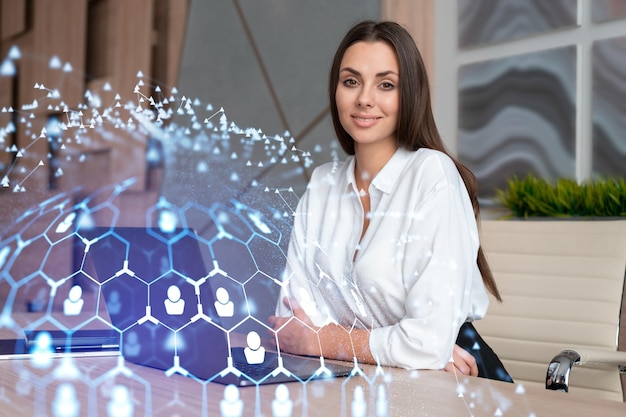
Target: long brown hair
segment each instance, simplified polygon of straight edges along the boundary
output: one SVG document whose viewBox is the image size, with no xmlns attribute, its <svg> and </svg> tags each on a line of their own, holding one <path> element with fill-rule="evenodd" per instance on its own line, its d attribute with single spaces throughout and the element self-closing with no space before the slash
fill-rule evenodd
<svg viewBox="0 0 626 417">
<path fill-rule="evenodd" d="M 363 21 L 352 27 L 340 43 L 333 59 L 329 79 L 329 89 L 330 107 L 333 124 L 340 145 L 348 155 L 355 155 L 354 139 L 348 134 L 340 123 L 335 95 L 339 79 L 339 73 L 341 62 L 346 51 L 353 44 L 361 41 L 372 42 L 379 41 L 386 42 L 394 49 L 398 59 L 400 76 L 400 110 L 396 135 L 399 146 L 411 151 L 426 148 L 437 150 L 446 154 L 452 159 L 467 189 L 473 208 L 476 220 L 480 221 L 477 180 L 471 171 L 462 164 L 447 151 L 436 126 L 431 108 L 430 91 L 427 73 L 420 52 L 408 31 L 398 23 L 387 21 L 380 22 L 372 21 Z M 484 284 L 497 300 L 502 301 L 499 292 L 483 251 L 479 245 L 477 262 Z"/>
</svg>

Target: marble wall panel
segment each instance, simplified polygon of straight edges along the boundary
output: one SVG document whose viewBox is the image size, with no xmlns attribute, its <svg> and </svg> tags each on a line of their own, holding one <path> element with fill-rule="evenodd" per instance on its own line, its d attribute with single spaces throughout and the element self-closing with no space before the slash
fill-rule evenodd
<svg viewBox="0 0 626 417">
<path fill-rule="evenodd" d="M 495 42 L 509 40 L 537 34 L 557 29 L 576 25 L 577 7 L 577 0 L 458 0 L 458 44 L 460 48 L 474 47 Z"/>
<path fill-rule="evenodd" d="M 593 159 L 592 168 L 594 176 L 619 176 L 626 177 L 626 101 L 623 97 L 626 97 L 626 37 L 620 37 L 595 41 L 592 47 L 593 65 L 593 88 L 592 107 L 593 129 Z"/>
<path fill-rule="evenodd" d="M 459 114 L 458 151 L 459 157 L 476 175 L 479 181 L 481 198 L 493 197 L 496 188 L 505 188 L 507 179 L 513 175 L 522 176 L 531 173 L 549 179 L 564 177 L 575 178 L 575 121 L 576 49 L 572 46 L 466 65 L 459 69 Z"/>
</svg>

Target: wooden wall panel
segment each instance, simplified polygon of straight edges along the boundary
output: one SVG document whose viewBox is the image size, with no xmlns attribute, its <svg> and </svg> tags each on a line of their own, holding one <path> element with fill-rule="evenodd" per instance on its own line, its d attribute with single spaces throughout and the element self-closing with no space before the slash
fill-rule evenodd
<svg viewBox="0 0 626 417">
<path fill-rule="evenodd" d="M 12 99 L 14 92 L 15 80 L 11 77 L 0 77 L 0 111 L 3 107 L 7 108 L 12 105 Z M 11 144 L 13 139 L 13 135 L 8 135 L 5 137 L 0 139 L 0 181 L 2 180 L 7 171 L 12 159 L 10 153 L 5 151 Z M 11 113 L 0 113 L 0 127 L 3 128 L 10 122 L 14 115 Z M 6 56 L 6 51 L 0 50 L 1 55 Z M 0 192 L 2 191 L 2 187 L 0 184 Z"/>
<path fill-rule="evenodd" d="M 113 87 L 121 96 L 124 102 L 131 101 L 136 101 L 137 97 L 133 92 L 135 86 L 138 82 L 137 74 L 140 70 L 144 75 L 144 80 L 151 80 L 152 43 L 154 4 L 154 0 L 107 0 L 112 4 L 113 10 L 115 32 L 111 34 L 111 44 L 106 46 L 113 52 L 108 54 L 112 59 L 113 64 L 111 73 L 106 76 Z M 112 170 L 115 181 L 121 181 L 130 177 L 134 177 L 138 180 L 134 189 L 143 189 L 145 185 L 146 164 L 145 155 L 146 138 L 135 135 L 128 134 L 121 130 L 116 132 L 117 140 L 112 155 Z"/>
<path fill-rule="evenodd" d="M 62 95 L 61 100 L 74 110 L 84 99 L 84 91 L 89 88 L 99 93 L 104 106 L 114 105 L 114 93 L 120 93 L 123 102 L 136 102 L 137 98 L 133 91 L 138 81 L 137 72 L 142 70 L 146 86 L 141 89 L 149 95 L 155 69 L 159 70 L 162 87 L 176 85 L 184 40 L 189 0 L 0 0 L 0 55 L 5 56 L 11 46 L 17 44 L 25 57 L 16 63 L 18 70 L 16 77 L 0 77 L 0 105 L 20 107 L 37 99 L 41 105 L 37 109 L 22 111 L 17 118 L 28 118 L 28 123 L 20 123 L 15 137 L 20 148 L 29 148 L 28 157 L 21 159 L 11 174 L 11 185 L 19 183 L 41 159 L 47 164 L 24 183 L 37 200 L 45 200 L 49 196 L 76 185 L 79 178 L 95 186 L 134 177 L 138 180 L 132 191 L 142 191 L 146 182 L 145 146 L 147 138 L 139 134 L 110 129 L 105 136 L 88 130 L 90 145 L 73 143 L 61 156 L 65 159 L 84 155 L 98 159 L 98 170 L 71 174 L 77 178 L 62 177 L 57 180 L 57 189 L 49 189 L 48 160 L 48 145 L 45 139 L 35 140 L 53 110 L 47 108 L 46 91 L 33 88 L 36 82 L 50 88 L 58 88 Z M 52 55 L 58 56 L 62 65 L 72 65 L 72 72 L 49 68 Z M 2 144 L 0 163 L 6 167 L 11 161 L 11 154 L 4 151 L 7 144 L 12 143 L 13 136 Z M 15 212 L 25 209 L 32 201 L 24 197 L 24 204 L 15 204 Z M 102 91 L 104 83 L 110 83 L 114 90 L 109 93 Z M 3 126 L 12 116 L 0 115 Z M 90 168 L 82 165 L 73 167 L 83 171 Z M 65 133 L 64 137 L 75 139 L 74 133 Z M 99 155 L 111 155 L 105 159 Z M 35 116 L 30 121 L 30 112 Z M 11 192 L 0 188 L 0 192 Z"/>
<path fill-rule="evenodd" d="M 125 97 L 124 91 L 131 94 L 138 80 L 136 74 L 140 69 L 148 80 L 151 76 L 152 38 L 154 7 L 154 0 L 110 0 L 115 4 L 116 10 L 117 33 L 115 35 L 114 79 L 117 87 Z"/>
<path fill-rule="evenodd" d="M 381 0 L 381 14 L 383 19 L 388 20 L 392 20 L 405 25 L 413 37 L 421 53 L 428 71 L 431 86 L 433 85 L 434 69 L 434 31 L 435 15 L 434 0 Z"/>
<path fill-rule="evenodd" d="M 177 86 L 179 70 L 183 52 L 189 2 L 186 0 L 156 0 L 155 17 L 156 44 L 154 48 L 154 53 L 152 67 L 153 78 L 158 82 L 161 88 Z"/>
<path fill-rule="evenodd" d="M 32 65 L 34 72 L 32 81 L 57 86 L 63 85 L 63 99 L 69 104 L 80 103 L 84 92 L 85 52 L 86 42 L 87 12 L 87 3 L 83 0 L 59 0 L 55 1 L 41 0 L 34 0 L 33 15 L 33 54 L 41 59 L 41 65 Z M 67 73 L 60 70 L 51 70 L 48 65 L 50 59 L 53 55 L 57 55 L 63 64 L 70 63 L 73 69 L 71 73 Z M 30 96 L 41 94 L 38 92 L 33 92 Z M 25 102 L 28 102 L 28 96 L 24 96 Z"/>
<path fill-rule="evenodd" d="M 26 0 L 0 0 L 0 40 L 4 42 L 9 40 L 14 37 L 17 36 L 25 31 L 27 22 L 26 17 Z"/>
</svg>

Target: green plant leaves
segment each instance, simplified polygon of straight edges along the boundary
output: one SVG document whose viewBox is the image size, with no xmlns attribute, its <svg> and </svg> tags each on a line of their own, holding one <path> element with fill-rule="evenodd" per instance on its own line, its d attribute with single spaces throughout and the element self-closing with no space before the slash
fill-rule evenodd
<svg viewBox="0 0 626 417">
<path fill-rule="evenodd" d="M 496 189 L 496 200 L 512 211 L 513 215 L 517 217 L 617 217 L 626 216 L 626 180 L 622 178 L 605 178 L 579 184 L 575 181 L 570 179 L 559 179 L 553 184 L 529 174 L 524 178 L 512 177 L 507 182 L 508 188 L 504 190 Z"/>
</svg>

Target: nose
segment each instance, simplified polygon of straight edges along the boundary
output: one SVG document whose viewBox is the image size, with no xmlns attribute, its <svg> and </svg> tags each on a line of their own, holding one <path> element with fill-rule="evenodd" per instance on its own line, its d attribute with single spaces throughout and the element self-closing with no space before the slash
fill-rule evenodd
<svg viewBox="0 0 626 417">
<path fill-rule="evenodd" d="M 365 86 L 359 91 L 359 93 L 357 97 L 357 106 L 362 107 L 373 107 L 375 100 L 374 95 L 371 90 L 371 89 Z"/>
</svg>

